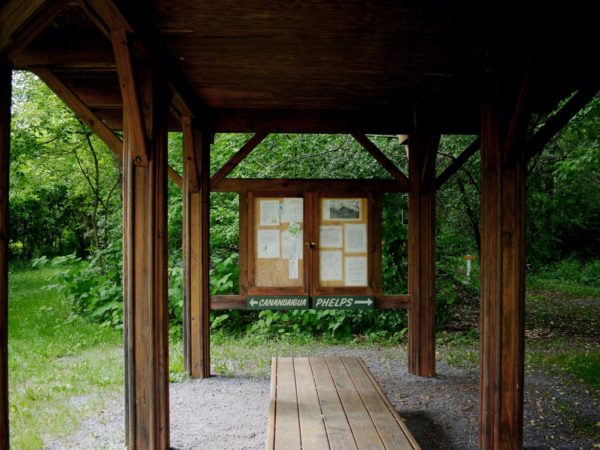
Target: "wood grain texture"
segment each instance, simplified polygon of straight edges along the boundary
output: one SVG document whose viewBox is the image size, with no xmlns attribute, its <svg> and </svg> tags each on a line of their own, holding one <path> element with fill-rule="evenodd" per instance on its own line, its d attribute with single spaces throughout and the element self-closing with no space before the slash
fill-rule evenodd
<svg viewBox="0 0 600 450">
<path fill-rule="evenodd" d="M 296 382 L 293 358 L 278 358 L 277 367 L 277 378 L 276 393 L 277 403 L 275 414 L 274 449 L 279 450 L 300 450 L 302 446 L 300 434 L 300 428 Z"/>
<path fill-rule="evenodd" d="M 435 207 L 435 189 L 434 185 L 435 169 L 435 160 L 440 136 L 439 131 L 432 128 L 417 128 L 409 138 L 409 176 L 411 189 L 409 195 L 409 216 L 408 273 L 409 293 L 411 297 L 411 306 L 409 312 L 409 355 L 408 359 L 410 372 L 417 375 L 430 377 L 435 375 Z"/>
<path fill-rule="evenodd" d="M 16 0 L 12 0 L 5 3 L 0 9 L 0 56 L 12 60 L 43 30 L 44 30 L 65 7 L 68 3 L 68 0 L 37 0 L 24 2 Z"/>
<path fill-rule="evenodd" d="M 480 446 L 487 450 L 522 448 L 523 440 L 524 327 L 525 285 L 525 185 L 526 166 L 523 137 L 506 140 L 509 127 L 505 122 L 506 112 L 514 109 L 514 104 L 506 98 L 498 69 L 494 67 L 484 75 L 481 110 L 481 139 L 482 143 L 481 184 L 482 269 L 481 288 L 480 441 Z M 519 127 L 525 128 L 529 117 L 523 114 Z M 506 142 L 519 148 L 506 147 Z"/>
<path fill-rule="evenodd" d="M 266 449 L 278 449 L 299 448 L 306 449 L 373 450 L 377 449 L 396 450 L 420 449 L 418 444 L 372 375 L 358 357 L 309 357 L 296 358 L 272 358 L 271 397 Z"/>
<path fill-rule="evenodd" d="M 145 107 L 143 111 L 152 138 L 147 148 L 133 150 L 140 141 L 132 139 L 134 123 L 128 123 L 125 132 L 124 161 L 124 287 L 125 309 L 126 383 L 126 418 L 128 447 L 134 449 L 163 449 L 169 447 L 168 356 L 167 229 L 167 148 L 166 121 L 169 101 L 166 87 L 151 66 L 144 66 L 135 84 L 139 85 Z M 141 152 L 148 154 L 147 165 L 135 165 L 135 156 Z"/>
<path fill-rule="evenodd" d="M 212 189 L 217 185 L 241 163 L 245 157 L 249 155 L 264 139 L 269 133 L 259 132 L 253 136 L 242 146 L 240 150 L 235 153 L 212 177 L 210 183 Z"/>
<path fill-rule="evenodd" d="M 294 372 L 296 380 L 297 396 L 299 419 L 301 434 L 302 450 L 320 450 L 328 447 L 328 440 L 323 418 L 317 390 L 315 385 L 311 366 L 308 358 L 294 358 Z"/>
<path fill-rule="evenodd" d="M 248 192 L 252 191 L 261 192 L 270 192 L 293 193 L 297 195 L 301 195 L 305 192 L 317 192 L 321 191 L 330 192 L 347 192 L 358 193 L 381 192 L 408 192 L 408 185 L 400 185 L 396 180 L 380 179 L 267 179 L 245 178 L 238 178 L 236 179 L 224 179 L 211 189 L 216 192 Z"/>
<path fill-rule="evenodd" d="M 131 138 L 135 143 L 134 148 L 134 158 L 139 161 L 138 164 L 147 164 L 147 156 L 144 152 L 147 146 L 148 133 L 141 107 L 142 107 L 138 90 L 135 71 L 133 64 L 133 56 L 127 33 L 124 29 L 118 29 L 111 32 L 111 40 L 115 57 L 123 102 L 123 114 L 127 116 L 127 122 L 132 133 Z"/>
<path fill-rule="evenodd" d="M 439 190 L 443 185 L 449 179 L 479 150 L 480 146 L 480 139 L 476 138 L 459 156 L 455 158 L 447 168 L 436 178 L 435 183 L 435 189 Z"/>
<path fill-rule="evenodd" d="M 11 104 L 11 83 L 12 67 L 10 63 L 0 59 L 0 448 L 9 449 L 9 408 L 8 375 L 8 252 L 9 231 L 8 229 L 10 154 Z"/>
<path fill-rule="evenodd" d="M 402 171 L 364 134 L 356 133 L 352 133 L 353 137 L 372 157 L 402 185 L 407 185 L 409 181 Z"/>
<path fill-rule="evenodd" d="M 207 133 L 203 133 L 192 118 L 187 117 L 182 120 L 184 135 L 184 217 L 183 222 L 184 258 L 184 361 L 186 369 L 192 378 L 205 378 L 210 376 L 210 330 L 209 315 L 210 311 L 209 280 L 209 158 L 210 147 L 207 138 Z"/>
</svg>

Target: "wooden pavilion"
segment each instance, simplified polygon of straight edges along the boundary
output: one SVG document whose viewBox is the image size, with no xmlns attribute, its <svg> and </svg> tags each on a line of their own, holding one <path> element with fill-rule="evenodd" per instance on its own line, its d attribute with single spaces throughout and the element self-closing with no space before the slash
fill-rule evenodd
<svg viewBox="0 0 600 450">
<path fill-rule="evenodd" d="M 124 178 L 124 254 L 126 382 L 126 426 L 129 448 L 162 449 L 169 448 L 167 315 L 166 188 L 169 177 L 184 191 L 185 297 L 185 360 L 192 377 L 209 377 L 209 309 L 244 306 L 243 297 L 209 297 L 208 192 L 222 189 L 229 171 L 269 133 L 351 133 L 393 176 L 410 198 L 409 295 L 376 299 L 376 308 L 409 308 L 409 371 L 420 376 L 435 376 L 435 191 L 473 154 L 481 147 L 481 181 L 482 241 L 480 446 L 485 449 L 521 448 L 523 431 L 525 187 L 526 163 L 597 91 L 600 77 L 588 47 L 595 42 L 592 7 L 534 2 L 497 2 L 483 6 L 476 2 L 357 1 L 337 2 L 237 1 L 201 2 L 173 0 L 0 0 L 0 448 L 8 448 L 7 311 L 8 184 L 10 143 L 11 70 L 22 69 L 34 72 L 122 159 Z M 210 179 L 209 150 L 214 132 L 250 132 L 256 134 L 224 168 Z M 365 135 L 379 133 L 408 135 L 409 173 L 405 177 Z M 436 155 L 440 134 L 476 134 L 480 137 L 445 171 L 436 177 Z M 183 178 L 166 163 L 166 131 L 183 130 L 185 162 Z M 545 119 L 543 126 L 533 127 L 534 120 Z"/>
</svg>

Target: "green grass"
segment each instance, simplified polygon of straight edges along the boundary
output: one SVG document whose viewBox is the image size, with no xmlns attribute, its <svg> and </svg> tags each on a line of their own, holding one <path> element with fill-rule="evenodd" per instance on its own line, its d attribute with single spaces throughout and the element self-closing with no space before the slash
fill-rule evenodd
<svg viewBox="0 0 600 450">
<path fill-rule="evenodd" d="M 100 406 L 103 396 L 121 391 L 123 383 L 122 331 L 101 327 L 70 316 L 69 306 L 60 301 L 55 292 L 46 290 L 45 286 L 52 284 L 56 271 L 52 269 L 20 270 L 9 273 L 9 365 L 11 440 L 11 448 L 32 449 L 43 448 L 45 440 L 68 434 L 76 429 L 82 417 L 87 411 Z"/>
</svg>

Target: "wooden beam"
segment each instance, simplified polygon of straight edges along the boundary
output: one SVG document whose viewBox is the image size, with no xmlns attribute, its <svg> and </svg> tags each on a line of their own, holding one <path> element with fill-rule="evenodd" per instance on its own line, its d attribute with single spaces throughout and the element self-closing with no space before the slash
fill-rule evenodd
<svg viewBox="0 0 600 450">
<path fill-rule="evenodd" d="M 435 356 L 435 273 L 435 162 L 440 136 L 440 131 L 431 126 L 424 126 L 414 130 L 409 139 L 409 178 L 410 182 L 409 205 L 409 254 L 408 259 L 409 293 L 411 297 L 411 305 L 409 313 L 409 362 L 409 372 L 420 376 L 433 377 L 436 371 Z"/>
<path fill-rule="evenodd" d="M 53 72 L 46 68 L 42 67 L 36 67 L 34 73 L 78 116 L 107 146 L 114 155 L 121 160 L 123 153 L 123 142 L 74 92 L 61 81 Z M 182 188 L 182 177 L 176 170 L 169 166 L 168 171 L 169 178 L 180 188 Z"/>
<path fill-rule="evenodd" d="M 305 133 L 348 134 L 353 132 L 367 134 L 409 134 L 413 124 L 413 110 L 352 110 L 348 111 L 338 110 L 286 109 L 264 109 L 222 108 L 210 111 L 208 127 L 216 132 L 254 132 L 262 131 L 272 133 Z M 446 117 L 444 122 L 440 125 L 442 133 L 461 134 L 477 134 L 479 130 L 479 124 L 476 117 L 472 120 L 465 120 L 457 115 Z"/>
<path fill-rule="evenodd" d="M 8 229 L 9 197 L 10 133 L 11 125 L 11 82 L 12 68 L 10 63 L 0 59 L 0 448 L 9 449 L 9 408 L 8 375 L 8 252 L 9 231 Z"/>
<path fill-rule="evenodd" d="M 38 67 L 33 71 L 90 129 L 105 143 L 115 156 L 122 160 L 123 150 L 123 144 L 121 139 L 112 132 L 89 108 L 79 97 L 79 96 L 68 87 L 49 69 L 42 67 Z"/>
<path fill-rule="evenodd" d="M 192 378 L 205 378 L 210 376 L 210 256 L 209 252 L 210 176 L 210 144 L 208 133 L 201 131 L 195 121 L 189 117 L 182 117 L 182 124 L 184 139 L 184 181 L 183 236 L 184 258 L 184 306 L 183 310 L 184 324 L 184 360 L 186 369 Z"/>
<path fill-rule="evenodd" d="M 527 159 L 530 159 L 542 152 L 544 146 L 549 142 L 551 138 L 561 130 L 571 119 L 576 114 L 598 93 L 599 86 L 584 87 L 574 94 L 561 109 L 549 118 L 530 140 L 527 153 Z"/>
<path fill-rule="evenodd" d="M 210 183 L 211 188 L 215 187 L 233 171 L 243 159 L 251 153 L 264 139 L 269 134 L 264 132 L 259 132 L 253 136 L 243 145 L 241 149 L 232 156 L 211 178 Z"/>
<path fill-rule="evenodd" d="M 50 24 L 69 2 L 69 0 L 32 0 L 28 1 L 16 0 L 10 0 L 4 4 L 0 10 L 0 55 L 10 60 L 12 60 L 42 31 Z"/>
<path fill-rule="evenodd" d="M 15 69 L 22 70 L 37 66 L 49 66 L 55 69 L 99 70 L 115 69 L 114 55 L 111 44 L 102 33 L 94 29 L 76 29 L 48 28 L 43 31 L 25 48 L 16 57 L 14 61 Z"/>
<path fill-rule="evenodd" d="M 124 294 L 125 306 L 124 317 L 126 360 L 126 433 L 128 449 L 169 449 L 168 354 L 167 221 L 167 118 L 170 99 L 166 82 L 160 78 L 160 70 L 152 65 L 139 62 L 133 84 L 140 87 L 140 96 L 144 106 L 141 112 L 150 138 L 142 142 L 137 137 L 143 130 L 132 128 L 141 126 L 140 121 L 134 122 L 127 121 L 124 136 L 123 180 L 124 236 Z M 138 157 L 141 153 L 147 156 L 146 163 L 142 164 Z M 147 148 L 134 148 L 144 144 Z"/>
<path fill-rule="evenodd" d="M 396 165 L 364 134 L 356 133 L 350 133 L 353 137 L 376 161 L 396 179 L 399 183 L 408 184 L 408 179 Z"/>
<path fill-rule="evenodd" d="M 248 178 L 231 179 L 225 178 L 211 190 L 215 192 L 248 192 L 252 191 L 297 193 L 322 191 L 323 190 L 339 192 L 354 192 L 358 193 L 379 192 L 408 192 L 408 185 L 401 185 L 396 180 L 388 179 L 271 179 L 260 179 Z"/>
<path fill-rule="evenodd" d="M 525 287 L 525 184 L 526 168 L 523 136 L 511 141 L 506 139 L 505 111 L 514 109 L 503 88 L 499 65 L 484 72 L 481 111 L 481 311 L 480 414 L 479 446 L 485 450 L 508 449 L 521 449 L 523 444 L 524 325 Z M 519 127 L 525 128 L 528 115 L 523 115 Z M 504 142 L 510 142 L 519 149 L 507 147 Z"/>
<path fill-rule="evenodd" d="M 143 165 L 147 164 L 147 155 L 143 153 L 147 148 L 147 132 L 142 113 L 137 84 L 133 64 L 132 50 L 129 43 L 129 39 L 127 33 L 124 29 L 119 29 L 111 31 L 111 39 L 113 46 L 123 101 L 123 110 L 132 133 L 131 139 L 135 142 L 133 149 L 140 152 L 134 155 L 137 162 Z"/>
<path fill-rule="evenodd" d="M 480 141 L 479 136 L 456 158 L 452 161 L 450 165 L 436 178 L 435 183 L 435 187 L 438 191 L 448 179 L 454 175 L 480 148 Z"/>
<path fill-rule="evenodd" d="M 201 119 L 205 122 L 207 118 L 207 112 L 206 108 L 185 74 L 177 59 L 163 39 L 154 20 L 147 12 L 142 2 L 136 1 L 114 0 L 86 0 L 83 10 L 93 21 L 99 25 L 100 30 L 110 36 L 114 30 L 122 30 L 133 35 L 145 50 L 155 58 L 157 65 L 161 67 L 167 77 L 167 81 L 174 95 L 173 101 L 179 104 L 181 114 L 189 115 L 197 119 Z"/>
</svg>

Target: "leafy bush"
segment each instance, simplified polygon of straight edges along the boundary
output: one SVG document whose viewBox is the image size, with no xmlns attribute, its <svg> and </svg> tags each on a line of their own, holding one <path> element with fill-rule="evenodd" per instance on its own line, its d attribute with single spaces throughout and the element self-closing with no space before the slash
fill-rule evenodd
<svg viewBox="0 0 600 450">
<path fill-rule="evenodd" d="M 57 276 L 57 283 L 48 287 L 57 291 L 62 298 L 70 303 L 75 314 L 106 326 L 121 327 L 123 322 L 123 294 L 121 285 L 122 269 L 120 243 L 112 243 L 105 249 L 96 251 L 89 261 L 83 260 L 74 254 L 56 257 L 49 261 L 45 256 L 33 261 L 33 267 L 38 267 L 48 264 L 54 267 L 62 267 Z"/>
</svg>

